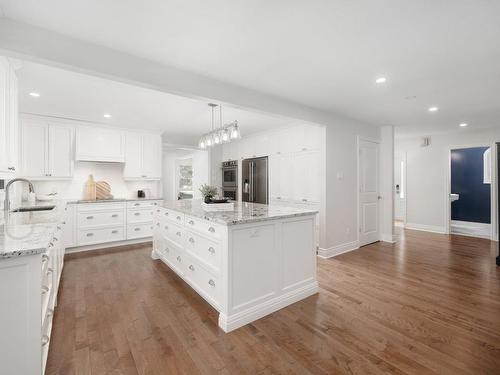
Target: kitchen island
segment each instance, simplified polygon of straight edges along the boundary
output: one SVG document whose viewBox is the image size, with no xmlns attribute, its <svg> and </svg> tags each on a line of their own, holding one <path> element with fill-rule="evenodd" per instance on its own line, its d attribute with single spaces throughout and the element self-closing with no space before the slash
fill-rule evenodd
<svg viewBox="0 0 500 375">
<path fill-rule="evenodd" d="M 315 233 L 315 223 L 317 211 L 235 201 L 233 211 L 205 212 L 197 199 L 172 202 L 163 202 L 155 212 L 152 258 L 161 260 L 219 312 L 219 326 L 226 332 L 231 331 L 291 304 L 317 293 Z"/>
</svg>

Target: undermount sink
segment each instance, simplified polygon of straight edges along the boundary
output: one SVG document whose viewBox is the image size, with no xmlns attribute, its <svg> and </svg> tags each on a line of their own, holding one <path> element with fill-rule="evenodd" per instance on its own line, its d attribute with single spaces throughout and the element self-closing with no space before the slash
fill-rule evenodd
<svg viewBox="0 0 500 375">
<path fill-rule="evenodd" d="M 41 206 L 25 207 L 21 207 L 10 211 L 14 213 L 17 212 L 23 212 L 42 211 L 47 211 L 51 210 L 55 208 L 55 205 L 49 205 L 47 206 Z"/>
</svg>

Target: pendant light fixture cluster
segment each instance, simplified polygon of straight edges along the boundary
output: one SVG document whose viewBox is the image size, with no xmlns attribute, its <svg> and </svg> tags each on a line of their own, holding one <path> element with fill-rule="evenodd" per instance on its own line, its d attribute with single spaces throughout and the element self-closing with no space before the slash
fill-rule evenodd
<svg viewBox="0 0 500 375">
<path fill-rule="evenodd" d="M 222 106 L 212 103 L 207 104 L 211 107 L 212 115 L 211 131 L 203 135 L 200 139 L 199 144 L 199 148 L 204 149 L 217 145 L 230 142 L 233 140 L 241 138 L 241 136 L 238 124 L 236 120 L 228 124 L 223 125 L 222 118 Z M 215 128 L 214 121 L 214 111 L 217 106 L 219 106 L 219 127 Z"/>
</svg>

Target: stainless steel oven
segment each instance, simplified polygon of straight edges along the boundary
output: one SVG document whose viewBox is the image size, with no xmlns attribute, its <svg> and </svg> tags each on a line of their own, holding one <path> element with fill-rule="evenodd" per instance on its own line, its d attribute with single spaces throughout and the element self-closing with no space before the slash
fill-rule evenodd
<svg viewBox="0 0 500 375">
<path fill-rule="evenodd" d="M 222 185 L 223 189 L 230 187 L 237 188 L 238 184 L 238 163 L 235 159 L 231 161 L 226 161 L 222 163 Z"/>
</svg>

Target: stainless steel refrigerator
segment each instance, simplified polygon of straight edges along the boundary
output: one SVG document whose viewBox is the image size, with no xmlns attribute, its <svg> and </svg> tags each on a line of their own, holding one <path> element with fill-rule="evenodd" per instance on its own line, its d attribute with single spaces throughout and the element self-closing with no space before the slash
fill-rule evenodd
<svg viewBox="0 0 500 375">
<path fill-rule="evenodd" d="M 268 157 L 258 157 L 260 158 L 244 159 L 242 162 L 242 200 L 246 202 L 251 202 L 255 203 L 268 204 Z"/>
</svg>

